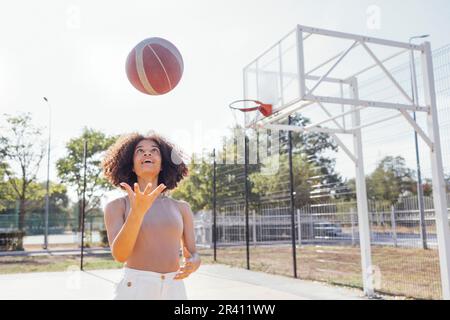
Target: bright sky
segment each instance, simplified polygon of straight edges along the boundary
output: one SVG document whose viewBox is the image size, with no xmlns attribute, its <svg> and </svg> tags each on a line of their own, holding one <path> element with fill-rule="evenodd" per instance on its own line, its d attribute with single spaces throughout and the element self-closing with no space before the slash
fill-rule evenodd
<svg viewBox="0 0 450 320">
<path fill-rule="evenodd" d="M 52 107 L 52 179 L 56 178 L 54 162 L 64 154 L 64 144 L 71 138 L 80 134 L 83 126 L 95 128 L 110 134 L 155 130 L 170 137 L 187 152 L 211 150 L 228 127 L 232 125 L 233 119 L 227 107 L 229 102 L 242 97 L 242 68 L 298 24 L 403 41 L 413 35 L 430 33 L 433 48 L 438 48 L 450 42 L 450 2 L 446 0 L 385 0 L 381 1 L 351 0 L 243 0 L 147 1 L 56 1 L 7 1 L 0 5 L 0 113 L 31 112 L 37 124 L 47 126 L 48 110 L 42 96 L 48 97 Z M 131 48 L 143 39 L 155 36 L 166 38 L 177 46 L 184 58 L 184 75 L 177 88 L 168 94 L 156 97 L 142 94 L 129 84 L 124 71 L 125 60 Z M 367 23 L 369 16 L 367 9 L 373 4 L 380 9 L 380 22 L 378 28 L 370 28 Z M 350 177 L 352 172 L 344 163 L 340 169 Z M 46 171 L 43 165 L 40 178 L 45 179 Z"/>
</svg>

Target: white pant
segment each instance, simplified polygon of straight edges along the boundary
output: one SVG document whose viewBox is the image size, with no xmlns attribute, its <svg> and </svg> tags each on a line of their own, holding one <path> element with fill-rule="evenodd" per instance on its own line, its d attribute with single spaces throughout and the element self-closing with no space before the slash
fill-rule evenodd
<svg viewBox="0 0 450 320">
<path fill-rule="evenodd" d="M 173 278 L 178 272 L 166 273 L 160 273 L 133 269 L 125 267 L 123 270 L 122 280 L 116 285 L 114 300 L 187 300 L 185 285 L 183 280 L 174 280 Z"/>
</svg>

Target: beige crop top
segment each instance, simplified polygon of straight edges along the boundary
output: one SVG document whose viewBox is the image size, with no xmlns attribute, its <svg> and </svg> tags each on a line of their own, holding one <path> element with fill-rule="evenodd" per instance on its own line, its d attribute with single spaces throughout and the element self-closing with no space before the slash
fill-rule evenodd
<svg viewBox="0 0 450 320">
<path fill-rule="evenodd" d="M 161 194 L 155 200 L 152 206 L 146 214 L 144 218 L 132 252 L 124 266 L 135 269 L 164 273 L 174 272 L 179 269 L 180 251 L 180 243 L 183 232 L 183 218 L 177 201 L 165 195 Z M 130 205 L 128 195 L 122 198 L 125 202 L 125 212 L 124 221 L 128 217 L 130 210 Z"/>
</svg>

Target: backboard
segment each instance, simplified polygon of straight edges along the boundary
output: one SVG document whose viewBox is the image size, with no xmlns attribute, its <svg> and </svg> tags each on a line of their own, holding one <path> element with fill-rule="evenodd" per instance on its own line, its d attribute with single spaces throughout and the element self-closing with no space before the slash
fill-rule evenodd
<svg viewBox="0 0 450 320">
<path fill-rule="evenodd" d="M 345 108 L 350 106 L 365 107 L 377 107 L 389 109 L 386 113 L 395 112 L 398 107 L 413 111 L 427 111 L 423 99 L 414 103 L 409 93 L 409 85 L 400 84 L 391 76 L 392 66 L 397 66 L 401 63 L 408 63 L 410 51 L 420 51 L 422 47 L 406 43 L 374 38 L 298 25 L 295 29 L 290 32 L 250 63 L 243 68 L 244 91 L 244 99 L 254 99 L 273 105 L 273 116 L 265 117 L 258 113 L 247 119 L 246 123 L 248 127 L 255 124 L 274 123 L 285 120 L 289 115 L 296 111 L 311 106 L 317 110 L 324 109 L 323 105 L 328 103 L 340 105 L 339 112 L 344 113 L 351 109 Z M 356 100 L 351 87 L 355 80 L 363 81 L 379 74 L 381 68 L 387 84 L 394 80 L 393 90 L 398 90 L 402 93 L 400 97 L 393 95 L 391 99 L 376 100 L 370 93 L 360 92 Z M 315 123 L 322 121 L 321 116 L 328 118 L 335 115 L 332 111 L 323 113 L 316 118 L 311 121 Z"/>
<path fill-rule="evenodd" d="M 243 72 L 244 80 L 244 99 L 255 99 L 265 103 L 272 104 L 274 113 L 288 103 L 296 99 L 300 96 L 299 87 L 297 57 L 298 56 L 296 34 L 294 29 L 280 41 L 264 52 L 252 62 L 244 68 Z M 255 121 L 263 116 L 259 113 L 254 113 L 248 120 L 248 124 Z"/>
</svg>

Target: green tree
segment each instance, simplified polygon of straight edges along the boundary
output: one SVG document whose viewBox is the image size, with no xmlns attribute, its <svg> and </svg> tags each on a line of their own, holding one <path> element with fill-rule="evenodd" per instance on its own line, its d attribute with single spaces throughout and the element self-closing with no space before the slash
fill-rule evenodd
<svg viewBox="0 0 450 320">
<path fill-rule="evenodd" d="M 24 228 L 26 231 L 30 227 L 36 228 L 40 226 L 43 227 L 44 221 L 46 186 L 46 181 L 41 182 L 33 182 L 29 184 L 27 189 L 29 194 L 25 204 L 27 211 L 26 218 L 24 222 Z M 59 221 L 67 219 L 69 215 L 69 200 L 65 186 L 57 183 L 50 182 L 49 195 L 49 223 L 50 227 Z M 3 186 L 2 193 L 6 196 L 2 200 L 3 208 L 0 212 L 2 211 L 6 214 L 15 214 L 17 209 L 17 202 L 14 190 L 9 183 Z M 16 184 L 20 183 L 18 178 L 14 178 Z M 32 213 L 34 215 L 32 220 L 28 219 Z"/>
<path fill-rule="evenodd" d="M 424 196 L 432 196 L 432 180 L 430 179 L 426 178 L 422 180 L 422 184 L 423 192 Z M 450 180 L 449 178 L 447 185 L 447 192 L 450 192 Z M 417 188 L 416 186 L 415 193 L 416 195 L 417 193 Z"/>
<path fill-rule="evenodd" d="M 281 154 L 279 157 L 275 156 L 270 157 L 264 167 L 274 168 L 278 165 L 278 170 L 272 174 L 263 174 L 260 172 L 253 172 L 249 177 L 252 187 L 252 193 L 258 194 L 261 198 L 268 197 L 272 199 L 289 199 L 289 169 L 288 154 Z M 292 166 L 294 182 L 295 202 L 295 207 L 301 207 L 311 202 L 310 194 L 313 191 L 309 178 L 315 175 L 314 166 L 308 162 L 306 155 L 296 154 L 292 156 Z M 273 162 L 278 162 L 278 164 L 274 164 Z"/>
<path fill-rule="evenodd" d="M 416 188 L 416 182 L 414 179 L 414 171 L 408 168 L 403 157 L 399 156 L 396 157 L 386 156 L 379 164 L 370 177 L 371 182 L 369 183 L 371 190 L 374 194 L 374 199 L 387 200 L 392 203 L 396 202 L 400 196 L 406 196 L 411 195 Z"/>
<path fill-rule="evenodd" d="M 213 195 L 212 191 L 213 185 L 213 157 L 212 152 L 203 152 L 202 155 L 193 154 L 189 164 L 189 176 L 181 182 L 177 189 L 172 192 L 172 196 L 178 199 L 182 199 L 190 203 L 193 211 L 212 209 Z M 230 128 L 230 134 L 224 137 L 223 146 L 222 150 L 216 150 L 216 182 L 217 202 L 219 206 L 222 201 L 233 199 L 239 202 L 243 202 L 243 196 L 244 184 L 243 179 L 244 161 L 242 157 L 237 161 L 237 147 L 234 142 L 235 136 L 235 130 L 239 130 L 239 127 Z M 254 170 L 253 166 L 249 166 L 249 171 Z M 233 161 L 229 161 L 232 157 Z"/>
<path fill-rule="evenodd" d="M 346 199 L 351 191 L 346 186 L 341 176 L 335 170 L 335 159 L 331 157 L 331 153 L 338 151 L 338 146 L 332 137 L 328 133 L 308 132 L 301 133 L 291 132 L 293 150 L 293 154 L 299 153 L 308 165 L 308 182 L 310 185 L 308 189 L 311 193 L 311 196 L 307 195 L 301 195 L 296 191 L 296 197 L 301 197 L 304 204 L 322 202 L 331 199 Z M 294 114 L 291 118 L 291 124 L 302 127 L 309 125 L 311 121 L 299 114 Z M 288 135 L 287 132 L 281 136 L 282 152 L 288 153 Z M 284 124 L 288 124 L 288 120 L 284 120 Z M 294 185 L 296 185 L 296 181 L 294 176 Z"/>
<path fill-rule="evenodd" d="M 417 189 L 414 177 L 414 171 L 407 167 L 404 158 L 400 156 L 395 157 L 387 156 L 380 161 L 376 168 L 366 179 L 368 199 L 375 200 L 387 201 L 392 204 L 396 203 L 401 196 L 406 196 L 416 194 Z M 349 187 L 354 190 L 355 190 L 354 178 L 349 183 Z"/>
<path fill-rule="evenodd" d="M 171 194 L 175 199 L 181 199 L 188 202 L 191 206 L 193 212 L 210 209 L 212 205 L 212 184 L 213 168 L 211 164 L 211 157 L 202 158 L 199 162 L 195 160 L 195 155 L 192 155 L 191 160 L 188 166 L 189 176 L 185 179 L 181 181 L 179 185 Z"/>
<path fill-rule="evenodd" d="M 52 182 L 50 182 L 49 189 L 49 230 L 51 231 L 58 227 L 60 232 L 69 225 L 68 220 L 70 217 L 69 198 L 67 193 L 67 189 L 65 185 Z M 46 187 L 46 181 L 33 184 L 32 188 L 35 195 L 29 202 L 27 205 L 29 212 L 34 214 L 38 217 L 43 217 L 36 222 L 40 221 L 40 226 L 43 230 L 45 225 L 44 223 Z"/>
<path fill-rule="evenodd" d="M 41 140 L 42 129 L 35 126 L 29 113 L 14 116 L 5 114 L 6 124 L 2 130 L 0 152 L 9 165 L 2 165 L 2 173 L 8 178 L 7 182 L 11 188 L 15 198 L 19 200 L 19 223 L 18 227 L 20 231 L 24 231 L 25 217 L 27 210 L 26 205 L 29 198 L 33 196 L 32 190 L 30 190 L 30 186 L 36 181 L 39 168 L 45 153 L 45 141 Z"/>
<path fill-rule="evenodd" d="M 423 178 L 425 179 L 422 179 L 422 187 L 424 196 L 432 196 L 433 187 L 432 184 L 432 179 L 427 178 Z M 450 193 L 450 174 L 446 175 L 444 173 L 444 180 L 446 187 L 446 193 Z M 417 184 L 416 184 L 413 189 L 413 193 L 416 194 L 417 194 Z"/>
<path fill-rule="evenodd" d="M 67 189 L 65 185 L 56 183 L 50 181 L 49 190 L 49 211 L 53 218 L 57 219 L 57 216 L 68 215 L 69 213 L 69 198 L 67 193 Z M 34 195 L 30 202 L 28 206 L 30 212 L 37 213 L 42 213 L 42 216 L 45 212 L 46 182 L 42 182 L 38 183 L 34 183 L 31 187 Z"/>
<path fill-rule="evenodd" d="M 7 177 L 6 170 L 8 170 L 8 166 L 6 162 L 2 162 L 0 157 L 0 212 L 4 210 L 8 207 L 8 203 L 10 203 L 14 198 L 14 197 L 10 191 L 10 189 L 9 185 L 7 181 Z"/>
<path fill-rule="evenodd" d="M 230 129 L 230 135 L 223 137 L 223 144 L 221 148 L 216 150 L 216 192 L 217 204 L 220 206 L 225 203 L 230 203 L 243 204 L 245 199 L 245 181 L 244 176 L 245 170 L 244 145 L 244 131 L 238 126 Z M 255 165 L 250 165 L 247 167 L 249 175 L 255 169 Z M 238 139 L 240 140 L 240 144 L 237 143 Z M 251 140 L 250 136 L 247 140 Z"/>
<path fill-rule="evenodd" d="M 291 132 L 292 144 L 294 187 L 296 207 L 311 203 L 323 202 L 332 198 L 339 199 L 347 196 L 350 191 L 346 187 L 340 175 L 334 171 L 335 161 L 331 156 L 332 153 L 337 151 L 337 144 L 328 134 L 324 133 L 306 132 L 301 133 L 295 132 Z M 289 164 L 288 160 L 289 144 L 289 135 L 287 131 L 282 131 L 279 133 L 280 139 L 280 157 L 279 161 L 282 169 L 280 173 L 273 178 L 283 190 L 268 192 L 263 192 L 267 197 L 273 194 L 273 198 L 280 197 L 280 191 L 284 198 L 289 196 Z M 306 126 L 310 124 L 310 120 L 299 114 L 296 114 L 291 117 L 291 124 L 300 127 Z M 260 167 L 252 176 L 256 178 L 261 171 Z M 262 192 L 258 187 L 253 193 L 258 194 Z M 288 124 L 288 118 L 281 123 Z M 257 178 L 256 181 L 264 181 L 265 179 Z"/>
<path fill-rule="evenodd" d="M 62 183 L 66 184 L 76 191 L 78 207 L 79 229 L 81 226 L 82 196 L 84 183 L 84 164 L 83 159 L 84 145 L 84 141 L 87 140 L 86 181 L 86 214 L 100 205 L 101 197 L 105 190 L 110 190 L 113 188 L 102 175 L 101 159 L 104 153 L 116 140 L 118 136 L 107 136 L 103 133 L 92 129 L 84 128 L 80 137 L 71 139 L 66 145 L 67 152 L 66 156 L 58 160 L 56 164 L 58 177 L 60 178 Z"/>
<path fill-rule="evenodd" d="M 294 181 L 296 196 L 296 205 L 300 206 L 312 202 L 323 200 L 319 198 L 315 200 L 311 198 L 310 194 L 313 190 L 314 185 L 331 185 L 334 187 L 319 189 L 331 195 L 334 189 L 338 189 L 345 185 L 339 175 L 334 172 L 334 159 L 326 156 L 326 152 L 335 151 L 337 147 L 333 140 L 327 134 L 307 133 L 302 134 L 294 133 L 293 138 L 294 151 L 293 159 Z M 259 158 L 264 150 L 259 150 L 257 164 L 248 164 L 250 206 L 255 205 L 265 198 L 278 199 L 289 199 L 289 171 L 287 155 L 287 134 L 280 132 L 280 157 L 271 154 L 264 163 Z M 230 133 L 224 137 L 222 148 L 216 150 L 216 182 L 217 202 L 219 206 L 223 203 L 232 203 L 243 204 L 245 199 L 245 186 L 243 150 L 239 150 L 235 142 L 236 130 L 242 134 L 242 129 L 237 126 L 230 129 Z M 179 197 L 189 201 L 196 210 L 210 208 L 212 201 L 212 160 L 208 154 L 205 161 L 196 164 L 190 163 L 190 176 L 183 181 L 174 193 L 174 197 Z M 251 130 L 247 132 L 249 141 L 258 141 L 264 138 L 260 133 Z M 310 121 L 298 115 L 292 120 L 295 125 L 307 125 Z M 272 168 L 279 167 L 275 175 L 265 174 Z M 322 176 L 317 179 L 309 179 L 315 176 Z M 339 198 L 339 194 L 330 197 Z"/>
</svg>

